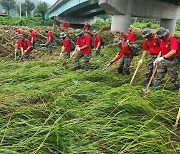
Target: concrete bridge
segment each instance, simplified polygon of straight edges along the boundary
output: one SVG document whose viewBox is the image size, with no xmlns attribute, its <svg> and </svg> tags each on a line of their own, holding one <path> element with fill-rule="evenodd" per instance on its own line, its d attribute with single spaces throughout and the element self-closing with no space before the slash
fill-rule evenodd
<svg viewBox="0 0 180 154">
<path fill-rule="evenodd" d="M 174 34 L 176 23 L 177 20 L 180 19 L 180 6 L 165 2 L 157 0 L 59 0 L 50 8 L 49 13 L 49 17 L 53 17 L 57 20 L 65 20 L 70 22 L 71 23 L 83 23 L 88 20 L 98 15 L 103 14 L 106 12 L 111 15 L 112 15 L 112 20 L 111 29 L 112 31 L 116 31 L 127 32 L 128 28 L 130 24 L 130 20 L 132 16 L 137 17 L 151 18 L 155 18 L 160 19 L 160 25 L 164 27 L 169 29 L 172 34 Z"/>
</svg>

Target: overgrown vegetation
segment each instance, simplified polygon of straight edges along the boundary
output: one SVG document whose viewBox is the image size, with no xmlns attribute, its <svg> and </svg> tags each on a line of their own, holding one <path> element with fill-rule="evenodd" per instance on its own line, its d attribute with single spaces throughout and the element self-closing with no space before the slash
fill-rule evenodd
<svg viewBox="0 0 180 154">
<path fill-rule="evenodd" d="M 93 51 L 89 71 L 79 70 L 81 71 L 72 71 L 74 64 L 74 59 L 69 64 L 67 69 L 61 66 L 62 61 L 57 60 L 60 48 L 57 46 L 54 50 L 54 56 L 47 56 L 46 52 L 39 48 L 33 51 L 42 56 L 39 58 L 35 58 L 30 61 L 18 63 L 13 62 L 13 59 L 1 59 L 0 64 L 1 71 L 0 76 L 0 98 L 1 102 L 0 107 L 0 153 L 5 154 L 36 153 L 42 154 L 47 153 L 103 153 L 107 154 L 118 153 L 122 154 L 127 153 L 133 154 L 140 153 L 150 153 L 175 154 L 180 152 L 180 147 L 179 138 L 180 134 L 179 129 L 173 131 L 172 126 L 174 124 L 179 105 L 179 94 L 172 91 L 171 83 L 167 82 L 159 89 L 152 88 L 152 94 L 145 96 L 140 93 L 143 86 L 144 74 L 144 65 L 140 70 L 133 85 L 129 85 L 131 76 L 119 75 L 116 72 L 117 65 L 113 66 L 106 72 L 102 71 L 103 67 L 113 58 L 119 49 L 110 46 L 102 49 L 105 57 L 96 57 Z M 135 57 L 132 64 L 131 71 L 134 72 L 139 57 Z"/>
<path fill-rule="evenodd" d="M 0 17 L 0 25 L 9 25 L 24 26 L 42 26 L 53 25 L 54 21 L 50 19 L 46 20 L 44 20 L 40 17 L 39 16 L 37 17 L 27 17 L 29 18 L 22 17 L 24 18 L 13 17 L 7 16 L 9 17 Z"/>
</svg>

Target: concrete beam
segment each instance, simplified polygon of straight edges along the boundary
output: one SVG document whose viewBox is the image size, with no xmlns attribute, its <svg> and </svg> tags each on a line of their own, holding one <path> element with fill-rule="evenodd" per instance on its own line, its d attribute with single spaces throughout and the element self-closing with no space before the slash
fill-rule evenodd
<svg viewBox="0 0 180 154">
<path fill-rule="evenodd" d="M 86 22 L 92 23 L 92 19 L 86 18 L 72 17 L 61 17 L 58 16 L 54 17 L 54 21 L 55 20 L 59 22 L 61 22 L 61 20 L 66 21 L 72 24 L 84 24 Z"/>
<path fill-rule="evenodd" d="M 176 26 L 176 21 L 178 20 L 174 19 L 169 20 L 171 19 L 161 19 L 160 24 L 161 27 L 166 27 L 164 28 L 169 29 L 170 33 L 170 34 L 174 35 Z"/>
<path fill-rule="evenodd" d="M 131 0 L 135 2 L 132 8 L 132 16 L 139 17 L 153 18 L 166 19 L 176 19 L 174 18 L 180 19 L 180 6 L 169 3 L 164 2 L 156 0 Z M 122 15 L 126 14 L 127 9 L 127 1 L 125 0 L 99 0 L 99 4 L 108 14 L 115 15 Z"/>
</svg>

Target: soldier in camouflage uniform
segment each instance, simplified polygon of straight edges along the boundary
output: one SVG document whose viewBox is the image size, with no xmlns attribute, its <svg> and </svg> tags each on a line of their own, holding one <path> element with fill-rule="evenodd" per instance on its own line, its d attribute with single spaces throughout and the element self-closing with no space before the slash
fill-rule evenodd
<svg viewBox="0 0 180 154">
<path fill-rule="evenodd" d="M 85 33 L 83 33 L 83 30 L 78 29 L 75 31 L 75 35 L 78 37 L 76 43 L 76 49 L 78 52 L 76 57 L 75 60 L 76 65 L 75 70 L 79 70 L 81 68 L 80 64 L 80 60 L 83 56 L 84 58 L 84 69 L 87 70 L 88 70 L 89 61 L 91 57 L 91 42 L 90 42 L 91 40 L 90 35 L 89 35 Z"/>
<path fill-rule="evenodd" d="M 146 76 L 146 80 L 144 82 L 145 86 L 146 85 L 148 84 L 153 72 L 153 63 L 157 57 L 160 51 L 160 46 L 159 48 L 160 43 L 160 39 L 156 39 L 154 34 L 152 34 L 152 32 L 149 28 L 145 28 L 144 30 L 143 28 L 142 34 L 142 38 L 145 39 L 143 44 L 142 51 L 143 49 L 143 53 L 141 59 L 139 61 L 140 64 L 142 64 L 146 55 L 147 51 L 149 54 L 149 56 L 148 61 L 146 67 L 147 67 Z"/>
<path fill-rule="evenodd" d="M 60 35 L 60 37 L 62 41 L 62 49 L 60 55 L 60 57 L 62 53 L 63 54 L 64 59 L 66 59 L 66 60 L 70 58 L 71 44 L 71 43 L 68 36 L 67 36 L 65 32 L 61 32 Z"/>
<path fill-rule="evenodd" d="M 178 39 L 174 37 L 171 37 L 170 33 L 169 35 L 169 30 L 165 29 L 164 27 L 160 27 L 157 31 L 156 33 L 159 38 L 161 39 L 160 44 L 161 53 L 161 57 L 157 58 L 154 62 L 154 64 L 157 64 L 157 68 L 156 81 L 154 84 L 155 87 L 157 87 L 162 84 L 162 81 L 167 71 L 168 75 L 169 74 L 171 82 L 172 82 L 174 86 L 174 90 L 179 90 L 180 86 L 179 84 L 178 73 L 178 68 L 179 64 L 178 62 L 179 50 Z"/>
<path fill-rule="evenodd" d="M 111 62 L 112 63 L 117 62 L 121 57 L 122 59 L 119 65 L 118 69 L 118 73 L 121 74 L 123 73 L 123 69 L 125 71 L 126 75 L 130 75 L 130 69 L 129 69 L 131 62 L 133 58 L 133 54 L 131 50 L 128 45 L 127 45 L 125 41 L 121 41 L 118 39 L 114 39 L 113 45 L 115 45 L 119 47 L 120 47 L 120 51 L 119 52 L 116 56 Z"/>
</svg>

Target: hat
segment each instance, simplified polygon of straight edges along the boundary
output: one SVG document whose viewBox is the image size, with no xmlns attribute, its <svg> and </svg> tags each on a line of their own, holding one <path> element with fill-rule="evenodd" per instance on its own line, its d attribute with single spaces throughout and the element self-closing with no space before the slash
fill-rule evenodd
<svg viewBox="0 0 180 154">
<path fill-rule="evenodd" d="M 65 32 L 61 32 L 60 34 L 60 38 L 62 38 L 66 37 L 66 33 Z"/>
<path fill-rule="evenodd" d="M 113 45 L 117 45 L 121 43 L 121 40 L 120 40 L 117 38 L 113 40 Z"/>
<path fill-rule="evenodd" d="M 97 31 L 95 30 L 92 31 L 93 34 L 97 34 Z"/>
<path fill-rule="evenodd" d="M 169 30 L 164 28 L 165 27 L 160 27 L 156 32 L 157 37 L 165 37 L 169 32 Z"/>
<path fill-rule="evenodd" d="M 48 29 L 43 30 L 47 33 L 48 31 Z"/>
<path fill-rule="evenodd" d="M 18 37 L 19 38 L 24 38 L 24 35 L 23 34 L 19 34 Z"/>
<path fill-rule="evenodd" d="M 77 36 L 81 36 L 79 35 L 83 34 L 83 30 L 79 29 L 78 28 L 75 32 L 76 37 Z"/>
<path fill-rule="evenodd" d="M 142 34 L 142 38 L 146 38 L 151 35 L 152 35 L 152 31 L 148 28 L 144 28 L 146 29 L 143 29 Z"/>
</svg>

